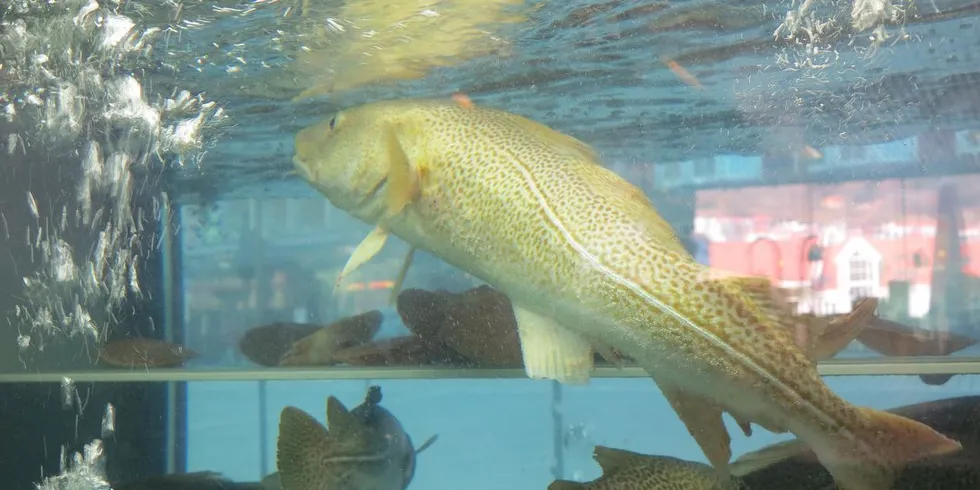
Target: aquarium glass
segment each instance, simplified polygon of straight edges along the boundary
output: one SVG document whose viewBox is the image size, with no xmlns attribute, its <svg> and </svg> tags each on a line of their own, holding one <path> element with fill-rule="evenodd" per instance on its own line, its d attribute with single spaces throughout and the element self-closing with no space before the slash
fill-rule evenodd
<svg viewBox="0 0 980 490">
<path fill-rule="evenodd" d="M 520 488 L 557 490 L 698 488 L 890 490 L 980 488 L 980 399 L 973 397 L 980 368 L 980 68 L 975 0 L 761 0 L 605 1 L 459 0 L 11 0 L 0 3 L 0 418 L 0 471 L 10 489 L 367 490 Z"/>
</svg>

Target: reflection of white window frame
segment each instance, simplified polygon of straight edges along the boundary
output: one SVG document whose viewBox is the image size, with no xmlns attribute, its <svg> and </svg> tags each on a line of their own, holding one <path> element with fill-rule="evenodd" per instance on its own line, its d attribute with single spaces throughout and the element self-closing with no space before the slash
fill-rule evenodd
<svg viewBox="0 0 980 490">
<path fill-rule="evenodd" d="M 869 297 L 874 296 L 873 288 L 869 286 L 860 285 L 858 286 L 851 286 L 849 289 L 849 297 L 853 304 L 856 300 Z"/>
<path fill-rule="evenodd" d="M 809 277 L 812 282 L 816 282 L 822 280 L 823 276 L 824 262 L 822 260 L 818 261 L 808 262 L 809 273 Z"/>
<path fill-rule="evenodd" d="M 879 291 L 880 287 L 881 255 L 872 244 L 862 237 L 853 237 L 846 242 L 836 256 L 837 276 L 837 285 L 841 298 L 841 303 L 839 307 L 844 308 L 844 299 L 848 302 L 844 311 L 849 311 L 856 294 L 865 297 L 876 297 L 881 296 Z"/>
<path fill-rule="evenodd" d="M 851 283 L 864 283 L 869 281 L 872 277 L 870 261 L 862 256 L 859 252 L 856 251 L 852 256 L 848 258 L 848 281 Z"/>
<path fill-rule="evenodd" d="M 837 313 L 836 303 L 830 298 L 821 298 L 819 305 L 819 311 L 816 313 L 819 315 L 829 315 Z"/>
</svg>

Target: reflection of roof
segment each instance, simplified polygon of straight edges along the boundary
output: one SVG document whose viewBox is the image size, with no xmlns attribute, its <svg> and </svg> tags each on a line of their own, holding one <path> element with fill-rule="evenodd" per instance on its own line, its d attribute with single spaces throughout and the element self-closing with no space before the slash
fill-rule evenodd
<svg viewBox="0 0 980 490">
<path fill-rule="evenodd" d="M 784 281 L 806 281 L 811 279 L 806 255 L 813 240 L 804 235 L 799 235 L 776 240 L 764 239 L 757 242 L 710 242 L 709 253 L 711 266 L 728 271 L 768 276 Z M 882 256 L 881 273 L 881 286 L 886 285 L 889 281 L 907 279 L 914 284 L 929 285 L 931 278 L 934 251 L 934 237 L 917 235 L 897 239 L 863 238 Z M 824 290 L 837 288 L 836 261 L 841 250 L 850 239 L 842 244 L 823 247 L 823 283 L 817 288 Z M 963 270 L 967 275 L 980 276 L 980 260 L 970 261 L 970 257 L 980 257 L 980 241 L 962 242 L 961 249 L 965 264 Z M 920 261 L 917 268 L 915 256 L 918 251 Z"/>
</svg>

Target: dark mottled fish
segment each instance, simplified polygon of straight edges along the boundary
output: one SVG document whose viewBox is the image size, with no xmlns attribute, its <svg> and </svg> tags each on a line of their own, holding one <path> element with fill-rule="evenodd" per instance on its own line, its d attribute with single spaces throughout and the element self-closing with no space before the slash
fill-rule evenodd
<svg viewBox="0 0 980 490">
<path fill-rule="evenodd" d="M 116 367 L 137 368 L 146 368 L 173 367 L 182 366 L 187 360 L 197 357 L 197 353 L 190 349 L 181 345 L 154 339 L 137 338 L 113 341 L 108 343 L 100 349 L 99 358 L 100 362 Z"/>
<path fill-rule="evenodd" d="M 251 361 L 263 366 L 272 367 L 278 366 L 282 357 L 298 341 L 312 334 L 321 328 L 321 325 L 284 322 L 279 322 L 249 329 L 239 341 L 239 349 Z"/>
<path fill-rule="evenodd" d="M 213 472 L 194 472 L 196 473 L 176 474 L 155 476 L 113 486 L 113 490 L 269 490 L 259 483 L 238 483 L 225 478 L 221 474 Z"/>
<path fill-rule="evenodd" d="M 596 445 L 594 456 L 604 473 L 594 481 L 582 483 L 556 479 L 548 490 L 835 490 L 839 490 L 830 474 L 802 444 L 795 440 L 773 445 L 741 457 L 731 467 L 732 478 L 727 481 L 720 479 L 717 472 L 708 465 L 665 456 L 645 455 Z M 962 451 L 908 464 L 899 474 L 889 490 L 980 490 L 980 396 L 969 396 L 905 406 L 888 411 L 920 422 L 957 438 L 963 445 Z"/>
<path fill-rule="evenodd" d="M 977 340 L 948 331 L 942 332 L 919 328 L 886 319 L 876 317 L 869 324 L 868 328 L 864 329 L 858 339 L 863 344 L 875 351 L 886 356 L 946 356 L 976 344 Z M 931 385 L 943 385 L 952 378 L 953 374 L 924 374 L 919 377 L 925 383 Z"/>
<path fill-rule="evenodd" d="M 371 386 L 362 404 L 349 411 L 336 397 L 329 397 L 327 405 L 327 420 L 329 430 L 307 413 L 297 408 L 288 406 L 281 412 L 278 442 L 277 463 L 281 485 L 286 490 L 405 490 L 414 476 L 416 455 L 435 441 L 434 437 L 415 451 L 411 440 L 396 417 L 379 405 L 382 397 L 380 387 Z"/>
<path fill-rule="evenodd" d="M 919 327 L 915 327 L 882 318 L 875 317 L 859 335 L 858 340 L 871 349 L 883 355 L 890 356 L 946 356 L 976 344 L 978 340 L 951 332 L 941 332 Z"/>
<path fill-rule="evenodd" d="M 338 351 L 334 356 L 338 361 L 352 366 L 418 366 L 441 365 L 464 366 L 468 367 L 472 365 L 464 358 L 441 344 L 427 340 L 415 335 L 404 336 L 379 340 Z"/>
<path fill-rule="evenodd" d="M 667 456 L 652 456 L 596 445 L 593 456 L 602 469 L 602 475 L 594 481 L 581 483 L 565 480 L 555 480 L 547 490 L 739 490 L 743 488 L 735 478 L 723 479 L 716 470 L 705 464 L 691 462 Z"/>
<path fill-rule="evenodd" d="M 418 289 L 407 289 L 397 297 L 397 311 L 406 327 L 421 338 L 441 344 L 481 367 L 503 368 L 523 366 L 521 349 L 517 325 L 512 306 L 507 296 L 489 286 L 483 285 L 458 294 L 443 290 L 429 291 Z"/>
<path fill-rule="evenodd" d="M 959 452 L 912 462 L 901 471 L 890 490 L 980 490 L 980 396 L 967 396 L 905 406 L 888 411 L 925 424 L 960 441 L 963 448 Z M 732 474 L 739 475 L 750 490 L 836 490 L 832 477 L 816 460 L 812 453 L 798 441 L 794 440 L 786 443 L 774 445 L 738 458 L 732 466 Z"/>
<path fill-rule="evenodd" d="M 341 319 L 329 325 L 319 329 L 310 335 L 296 341 L 280 360 L 279 365 L 284 366 L 328 366 L 337 364 L 336 354 L 343 349 L 363 344 L 370 341 L 379 330 L 384 317 L 380 311 L 372 310 L 361 314 Z"/>
</svg>

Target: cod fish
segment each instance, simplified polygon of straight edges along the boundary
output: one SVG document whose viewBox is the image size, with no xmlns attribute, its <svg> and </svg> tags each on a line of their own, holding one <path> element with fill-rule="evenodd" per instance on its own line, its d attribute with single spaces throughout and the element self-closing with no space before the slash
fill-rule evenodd
<svg viewBox="0 0 980 490">
<path fill-rule="evenodd" d="M 980 396 L 964 396 L 898 407 L 888 411 L 916 420 L 956 437 L 963 444 L 963 449 L 957 453 L 922 459 L 906 466 L 892 485 L 891 490 L 980 490 Z M 792 440 L 770 446 L 744 455 L 732 464 L 732 473 L 738 476 L 743 484 L 752 490 L 830 490 L 835 488 L 833 479 L 814 457 L 805 445 L 796 440 Z"/>
<path fill-rule="evenodd" d="M 796 440 L 769 446 L 738 458 L 732 465 L 732 473 L 737 477 L 727 481 L 719 479 L 710 466 L 667 456 L 647 455 L 600 446 L 595 446 L 594 457 L 602 469 L 602 475 L 594 481 L 582 483 L 556 479 L 547 490 L 832 490 L 836 488 L 832 478 L 807 449 Z M 889 410 L 889 412 L 903 415 L 956 436 L 963 444 L 963 451 L 921 460 L 906 466 L 892 485 L 891 490 L 975 490 L 980 488 L 980 396 L 966 396 L 910 405 Z"/>
<path fill-rule="evenodd" d="M 721 478 L 713 468 L 707 465 L 666 456 L 651 456 L 597 445 L 594 449 L 593 457 L 602 469 L 602 476 L 591 482 L 583 483 L 566 480 L 556 480 L 548 486 L 548 490 L 744 490 L 745 488 L 738 480 Z"/>
<path fill-rule="evenodd" d="M 410 99 L 375 102 L 337 112 L 333 117 L 300 130 L 295 139 L 294 165 L 298 174 L 341 210 L 375 227 L 353 252 L 341 275 L 348 274 L 380 251 L 391 234 L 411 245 L 402 269 L 409 266 L 415 249 L 423 250 L 501 290 L 512 302 L 527 376 L 567 383 L 588 383 L 595 351 L 610 360 L 615 350 L 632 359 L 652 377 L 720 476 L 728 476 L 731 440 L 721 416 L 728 411 L 743 428 L 753 423 L 776 433 L 790 432 L 806 442 L 844 490 L 886 490 L 901 466 L 923 457 L 958 451 L 961 445 L 924 425 L 886 412 L 851 405 L 830 390 L 818 373 L 813 353 L 799 347 L 787 326 L 793 316 L 765 294 L 716 277 L 710 269 L 696 262 L 641 190 L 601 165 L 597 153 L 583 142 L 518 115 L 478 105 L 462 105 L 449 100 Z"/>
<path fill-rule="evenodd" d="M 596 445 L 594 457 L 602 469 L 602 476 L 591 482 L 581 483 L 557 479 L 547 490 L 827 490 L 836 490 L 833 478 L 815 459 L 810 451 L 798 441 L 793 440 L 766 447 L 738 458 L 732 465 L 733 480 L 720 480 L 710 466 L 667 456 L 647 455 Z M 916 404 L 890 409 L 891 413 L 903 415 L 957 437 L 963 443 L 963 451 L 920 460 L 905 466 L 889 490 L 980 490 L 980 396 L 966 396 Z"/>
<path fill-rule="evenodd" d="M 287 406 L 281 411 L 277 449 L 277 464 L 280 483 L 284 490 L 404 490 L 412 480 L 415 470 L 416 455 L 430 446 L 437 437 L 432 437 L 417 450 L 397 418 L 379 405 L 382 398 L 380 387 L 372 386 L 368 391 L 365 402 L 349 411 L 336 397 L 330 396 L 327 403 L 327 419 L 329 430 L 310 415 L 298 408 Z"/>
</svg>

